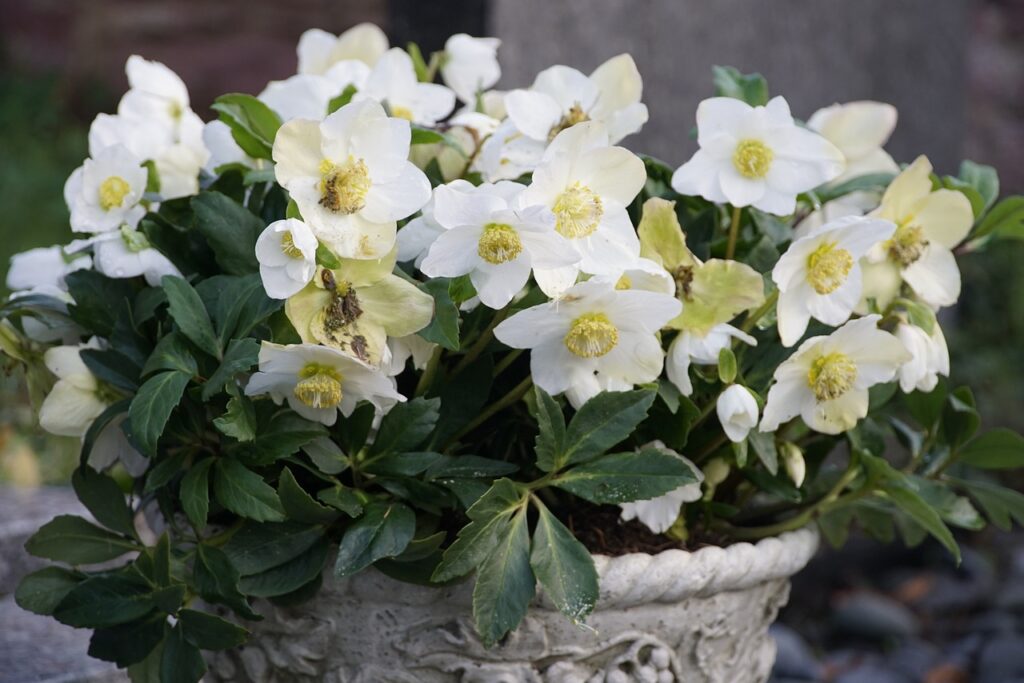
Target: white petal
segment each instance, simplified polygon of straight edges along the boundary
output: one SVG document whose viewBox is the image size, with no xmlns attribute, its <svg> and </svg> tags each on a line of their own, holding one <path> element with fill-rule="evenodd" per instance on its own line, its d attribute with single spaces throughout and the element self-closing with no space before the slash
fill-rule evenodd
<svg viewBox="0 0 1024 683">
<path fill-rule="evenodd" d="M 482 303 L 492 309 L 500 309 L 505 307 L 526 284 L 530 275 L 530 265 L 527 259 L 518 258 L 512 261 L 500 265 L 480 264 L 471 274 L 471 280 Z"/>
<path fill-rule="evenodd" d="M 277 181 L 290 190 L 299 183 L 308 183 L 314 187 L 320 181 L 320 166 L 323 159 L 320 126 L 316 121 L 297 119 L 281 125 L 276 135 L 272 153 L 275 164 L 275 174 Z"/>
<path fill-rule="evenodd" d="M 819 403 L 805 401 L 801 414 L 806 424 L 813 430 L 827 434 L 837 434 L 847 431 L 856 425 L 858 421 L 867 415 L 869 400 L 869 392 L 865 389 L 860 390 L 854 389 L 847 392 L 835 399 Z"/>
<path fill-rule="evenodd" d="M 423 172 L 407 161 L 400 173 L 385 182 L 374 182 L 366 196 L 366 204 L 361 213 L 371 222 L 380 223 L 402 219 L 418 211 L 429 201 L 431 194 L 430 184 Z"/>
<path fill-rule="evenodd" d="M 788 421 L 799 414 L 804 403 L 809 397 L 813 400 L 806 378 L 796 374 L 793 378 L 788 377 L 778 380 L 769 391 L 759 428 L 760 432 L 774 432 L 783 423 Z"/>
<path fill-rule="evenodd" d="M 709 201 L 717 203 L 728 202 L 717 177 L 724 166 L 703 150 L 698 150 L 691 159 L 676 170 L 672 177 L 671 184 L 673 189 L 680 194 L 692 196 L 700 196 Z"/>
<path fill-rule="evenodd" d="M 555 99 L 543 93 L 525 90 L 514 90 L 505 95 L 505 103 L 510 119 L 518 130 L 534 140 L 547 141 L 551 129 L 558 124 L 562 116 L 562 111 Z"/>
<path fill-rule="evenodd" d="M 799 287 L 792 290 L 780 293 L 777 307 L 778 329 L 783 346 L 790 347 L 797 343 L 804 334 L 810 319 L 810 315 L 804 299 L 804 290 Z"/>
<path fill-rule="evenodd" d="M 420 265 L 420 270 L 429 277 L 455 277 L 466 274 L 475 269 L 481 260 L 478 254 L 478 246 L 481 229 L 477 227 L 467 226 L 445 231 L 437 237 Z"/>
<path fill-rule="evenodd" d="M 951 251 L 937 243 L 932 243 L 925 248 L 920 258 L 902 271 L 903 278 L 918 295 L 928 304 L 936 307 L 951 306 L 958 300 L 961 289 L 961 277 L 955 258 Z"/>
</svg>

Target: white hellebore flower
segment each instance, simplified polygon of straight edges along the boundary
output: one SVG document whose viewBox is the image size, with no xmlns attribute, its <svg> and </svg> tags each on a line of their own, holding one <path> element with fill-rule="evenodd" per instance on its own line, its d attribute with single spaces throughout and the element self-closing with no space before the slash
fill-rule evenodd
<svg viewBox="0 0 1024 683">
<path fill-rule="evenodd" d="M 654 381 L 662 371 L 664 354 L 656 333 L 681 311 L 681 303 L 672 296 L 637 290 L 617 290 L 607 284 L 587 281 L 571 287 L 559 300 L 522 310 L 498 325 L 494 332 L 498 339 L 510 347 L 531 349 L 531 374 L 536 385 L 553 395 L 565 392 L 573 405 L 577 408 L 602 390 L 622 391 L 642 383 Z"/>
<path fill-rule="evenodd" d="M 880 315 L 871 315 L 848 322 L 828 336 L 813 337 L 805 341 L 792 356 L 781 364 L 774 373 L 775 383 L 769 391 L 760 428 L 761 432 L 773 432 L 783 423 L 799 414 L 810 429 L 827 434 L 837 434 L 851 429 L 859 420 L 867 415 L 870 386 L 892 381 L 901 365 L 910 359 L 910 355 L 896 336 L 877 328 Z"/>
<path fill-rule="evenodd" d="M 30 249 L 12 256 L 6 278 L 6 285 L 10 291 L 29 290 L 40 288 L 47 289 L 66 289 L 64 279 L 68 273 L 92 266 L 92 259 L 86 255 L 66 256 L 62 246 L 55 245 L 50 247 Z"/>
<path fill-rule="evenodd" d="M 364 259 L 381 258 L 390 252 L 395 244 L 396 222 L 420 209 L 430 199 L 430 184 L 425 175 L 408 160 L 411 133 L 408 121 L 387 117 L 380 104 L 368 100 L 346 105 L 320 122 L 296 118 L 279 128 L 273 147 L 276 179 L 287 189 L 315 236 L 339 257 Z"/>
<path fill-rule="evenodd" d="M 96 233 L 116 230 L 123 225 L 134 228 L 147 211 L 140 203 L 147 184 L 147 171 L 141 164 L 141 160 L 122 146 L 114 145 L 103 150 L 72 173 L 65 184 L 64 193 L 71 215 L 71 227 L 75 232 Z"/>
<path fill-rule="evenodd" d="M 864 297 L 873 297 L 880 308 L 884 308 L 898 295 L 902 282 L 906 282 L 924 302 L 935 308 L 952 305 L 958 300 L 961 288 L 960 274 L 952 249 L 966 238 L 975 219 L 969 200 L 959 191 L 944 188 L 933 191 L 930 176 L 932 166 L 926 157 L 920 156 L 889 185 L 878 208 L 870 215 L 895 222 L 897 229 L 892 239 L 875 247 L 867 257 Z"/>
<path fill-rule="evenodd" d="M 426 256 L 430 247 L 439 236 L 446 231 L 436 220 L 434 214 L 437 195 L 435 191 L 421 210 L 420 214 L 407 222 L 397 234 L 397 262 L 411 262 L 418 268 Z M 471 192 L 475 190 L 475 186 L 467 181 L 458 179 L 446 184 L 450 189 L 462 192 Z"/>
<path fill-rule="evenodd" d="M 543 163 L 536 169 L 531 183 L 519 199 L 523 206 L 542 205 L 554 214 L 556 231 L 570 242 L 581 258 L 579 264 L 554 270 L 540 269 L 535 273 L 538 283 L 550 296 L 572 285 L 580 271 L 595 275 L 621 273 L 624 264 L 632 264 L 639 257 L 640 243 L 626 209 L 646 183 L 646 172 L 642 160 L 624 148 L 608 146 L 608 135 L 604 125 L 589 122 L 571 127 L 558 135 L 545 152 Z"/>
<path fill-rule="evenodd" d="M 694 390 L 689 374 L 690 364 L 703 365 L 717 365 L 721 350 L 731 345 L 734 338 L 752 346 L 757 346 L 757 341 L 754 337 L 727 323 L 716 324 L 704 337 L 688 330 L 682 330 L 670 345 L 666 362 L 666 373 L 668 378 L 684 396 L 690 396 Z"/>
<path fill-rule="evenodd" d="M 123 279 L 143 276 L 150 287 L 158 287 L 164 275 L 182 276 L 176 266 L 160 252 L 151 246 L 146 237 L 140 232 L 127 226 L 122 226 L 118 232 L 103 233 L 90 240 L 93 248 L 93 259 L 96 270 L 110 278 Z"/>
<path fill-rule="evenodd" d="M 275 299 L 287 299 L 302 290 L 313 278 L 316 273 L 316 253 L 318 241 L 308 226 L 299 219 L 286 219 L 276 221 L 267 226 L 256 242 L 255 252 L 260 265 L 260 273 L 264 288 L 269 297 Z"/>
<path fill-rule="evenodd" d="M 324 75 L 335 63 L 351 60 L 360 61 L 372 67 L 388 49 L 389 45 L 387 37 L 379 27 L 370 23 L 361 23 L 336 36 L 320 29 L 311 29 L 304 32 L 300 38 L 297 47 L 299 74 Z"/>
<path fill-rule="evenodd" d="M 930 392 L 936 387 L 939 375 L 948 376 L 950 369 L 950 358 L 945 338 L 939 324 L 935 323 L 931 334 L 916 325 L 901 321 L 896 327 L 895 334 L 911 354 L 910 360 L 900 367 L 898 375 L 901 390 L 908 393 L 916 389 L 925 392 Z"/>
<path fill-rule="evenodd" d="M 104 395 L 104 390 L 80 357 L 80 350 L 98 347 L 93 343 L 80 346 L 59 346 L 48 349 L 44 356 L 44 364 L 57 377 L 57 381 L 40 408 L 39 417 L 40 425 L 48 432 L 59 436 L 83 437 L 93 421 L 114 401 Z"/>
<path fill-rule="evenodd" d="M 474 106 L 479 92 L 489 89 L 500 79 L 501 71 L 496 54 L 501 41 L 496 38 L 476 38 L 463 33 L 450 36 L 445 44 L 441 73 L 444 82 L 454 91 L 461 101 Z"/>
<path fill-rule="evenodd" d="M 411 59 L 408 54 L 399 48 L 392 48 L 381 57 L 368 76 L 364 87 L 357 92 L 352 101 L 371 99 L 386 105 L 391 116 L 426 126 L 432 126 L 450 114 L 455 105 L 455 94 L 448 88 L 439 84 L 419 82 Z"/>
<path fill-rule="evenodd" d="M 875 245 L 891 238 L 897 229 L 891 221 L 853 216 L 841 218 L 824 225 L 807 236 L 793 242 L 773 268 L 772 277 L 780 291 L 777 309 L 779 333 L 784 346 L 792 346 L 803 336 L 811 317 L 833 327 L 846 321 L 861 300 L 862 286 L 860 259 Z"/>
<path fill-rule="evenodd" d="M 716 403 L 716 412 L 721 425 L 727 437 L 732 441 L 738 443 L 745 440 L 749 431 L 757 425 L 759 414 L 757 402 L 750 390 L 740 385 L 733 384 L 720 394 Z"/>
<path fill-rule="evenodd" d="M 877 173 L 898 173 L 899 167 L 893 159 L 883 148 L 894 131 L 897 121 L 897 109 L 888 103 L 864 100 L 832 105 L 814 112 L 807 122 L 807 126 L 823 136 L 839 148 L 846 160 L 846 170 L 832 182 L 839 183 L 860 176 Z"/>
<path fill-rule="evenodd" d="M 553 66 L 540 72 L 529 89 L 511 91 L 504 97 L 509 117 L 519 132 L 531 139 L 545 145 L 565 129 L 585 121 L 597 121 L 605 124 L 612 145 L 639 130 L 648 119 L 647 107 L 640 102 L 642 95 L 642 80 L 631 55 L 621 54 L 608 60 L 596 69 L 589 77 L 571 67 L 560 65 Z"/>
<path fill-rule="evenodd" d="M 230 127 L 219 119 L 205 123 L 202 136 L 203 142 L 210 154 L 205 169 L 212 175 L 216 173 L 216 169 L 222 166 L 230 164 L 239 164 L 252 169 L 262 168 L 266 161 L 249 156 L 234 140 Z"/>
<path fill-rule="evenodd" d="M 844 159 L 840 150 L 822 136 L 795 125 L 785 98 L 775 97 L 764 106 L 752 107 L 741 100 L 725 97 L 716 97 L 701 101 L 696 114 L 699 151 L 673 174 L 672 187 L 681 194 L 701 196 L 711 202 L 731 204 L 736 207 L 750 206 L 775 215 L 788 215 L 794 212 L 796 196 L 837 177 L 844 169 Z"/>
<path fill-rule="evenodd" d="M 642 448 L 652 447 L 680 458 L 688 465 L 696 478 L 695 482 L 684 485 L 664 495 L 648 500 L 642 500 L 621 504 L 621 519 L 625 521 L 637 519 L 655 533 L 663 533 L 669 530 L 678 518 L 683 504 L 700 500 L 702 496 L 701 489 L 705 474 L 693 463 L 659 441 L 655 441 Z"/>
<path fill-rule="evenodd" d="M 522 208 L 517 199 L 524 189 L 519 183 L 504 181 L 493 185 L 488 183 L 464 192 L 444 185 L 435 190 L 434 220 L 446 230 L 432 243 L 419 269 L 429 277 L 456 277 L 468 274 L 483 304 L 494 309 L 504 308 L 527 283 L 533 268 L 556 269 L 579 262 L 579 256 L 565 238 L 555 231 L 552 214 L 539 205 Z"/>
<path fill-rule="evenodd" d="M 311 344 L 281 345 L 263 341 L 259 356 L 259 371 L 252 376 L 246 388 L 246 395 L 253 396 L 268 394 L 278 405 L 286 400 L 291 408 L 304 418 L 330 426 L 335 422 L 339 411 L 346 417 L 351 415 L 359 401 L 366 400 L 373 404 L 379 412 L 385 412 L 397 402 L 402 402 L 406 399 L 396 391 L 390 378 L 371 366 L 332 348 Z"/>
</svg>

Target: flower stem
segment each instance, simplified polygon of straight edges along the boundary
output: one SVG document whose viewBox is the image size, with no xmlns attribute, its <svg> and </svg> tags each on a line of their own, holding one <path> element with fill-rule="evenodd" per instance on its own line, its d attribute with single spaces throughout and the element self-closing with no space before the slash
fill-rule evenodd
<svg viewBox="0 0 1024 683">
<path fill-rule="evenodd" d="M 764 315 L 766 315 L 775 305 L 779 296 L 779 291 L 776 289 L 766 297 L 764 303 L 747 317 L 741 326 L 742 332 L 749 332 Z"/>
<path fill-rule="evenodd" d="M 524 380 L 497 401 L 484 409 L 479 415 L 448 439 L 444 445 L 445 450 L 502 410 L 518 402 L 532 386 L 532 377 L 527 376 Z"/>
<path fill-rule="evenodd" d="M 736 247 L 741 220 L 741 216 L 742 208 L 733 206 L 731 220 L 728 237 L 728 241 L 725 255 L 727 259 L 732 259 L 735 254 Z"/>
<path fill-rule="evenodd" d="M 524 349 L 516 349 L 505 355 L 494 367 L 493 372 L 493 377 L 498 377 L 503 372 L 523 353 Z"/>
<path fill-rule="evenodd" d="M 432 383 L 436 375 L 443 349 L 439 344 L 434 349 L 430 358 L 419 380 L 415 389 L 415 396 L 420 396 L 425 393 Z"/>
<path fill-rule="evenodd" d="M 478 338 L 455 367 L 451 373 L 450 378 L 455 377 L 476 360 L 485 349 L 493 338 L 494 329 L 509 315 L 510 309 L 506 308 L 498 311 L 487 327 L 483 330 Z"/>
</svg>

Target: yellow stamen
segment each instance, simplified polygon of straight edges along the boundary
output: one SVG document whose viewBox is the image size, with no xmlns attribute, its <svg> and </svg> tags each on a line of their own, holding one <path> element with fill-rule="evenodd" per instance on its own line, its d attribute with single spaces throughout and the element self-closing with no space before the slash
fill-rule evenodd
<svg viewBox="0 0 1024 683">
<path fill-rule="evenodd" d="M 553 206 L 553 212 L 556 218 L 556 230 L 566 238 L 573 239 L 589 236 L 595 232 L 603 215 L 602 199 L 586 186 L 576 182 L 560 194 Z"/>
<path fill-rule="evenodd" d="M 408 108 L 400 106 L 390 106 L 390 114 L 392 117 L 399 118 L 409 121 L 413 121 L 413 112 Z"/>
<path fill-rule="evenodd" d="M 554 127 L 552 127 L 549 133 L 549 141 L 554 139 L 560 132 L 579 123 L 590 120 L 589 116 L 583 109 L 580 103 L 576 102 Z"/>
<path fill-rule="evenodd" d="M 342 399 L 342 375 L 332 367 L 310 362 L 299 373 L 299 379 L 293 391 L 294 396 L 305 405 L 317 409 L 327 409 L 337 407 Z"/>
<path fill-rule="evenodd" d="M 321 198 L 319 204 L 336 213 L 351 214 L 361 210 L 365 205 L 365 198 L 371 186 L 368 168 L 364 161 L 351 156 L 342 164 L 335 164 L 328 160 L 321 162 L 320 170 L 322 177 L 320 184 Z"/>
<path fill-rule="evenodd" d="M 734 166 L 739 173 L 745 177 L 751 179 L 763 178 L 768 172 L 772 162 L 774 154 L 770 148 L 758 139 L 746 139 L 740 141 L 737 145 L 732 158 Z"/>
<path fill-rule="evenodd" d="M 836 247 L 835 243 L 823 242 L 807 257 L 807 280 L 818 294 L 825 295 L 833 292 L 843 284 L 854 264 L 854 260 L 850 252 L 845 249 Z"/>
<path fill-rule="evenodd" d="M 835 352 L 817 358 L 811 365 L 807 375 L 808 385 L 812 390 L 818 402 L 822 402 L 838 398 L 851 389 L 857 377 L 857 366 L 846 354 Z"/>
<path fill-rule="evenodd" d="M 105 211 L 109 211 L 114 208 L 121 207 L 127 194 L 130 192 L 130 185 L 125 179 L 119 176 L 110 176 L 101 183 L 98 191 L 100 207 Z"/>
<path fill-rule="evenodd" d="M 488 263 L 496 265 L 509 262 L 517 258 L 522 252 L 523 248 L 521 240 L 516 230 L 507 224 L 491 223 L 485 226 L 478 243 L 478 255 Z"/>
<path fill-rule="evenodd" d="M 564 339 L 564 344 L 570 352 L 582 358 L 593 358 L 600 357 L 608 353 L 617 345 L 619 338 L 618 330 L 603 313 L 589 313 L 580 316 L 573 321 L 569 331 Z"/>
<path fill-rule="evenodd" d="M 295 259 L 303 259 L 304 255 L 301 249 L 295 245 L 293 236 L 291 232 L 286 232 L 282 235 L 281 244 L 281 251 L 290 258 Z"/>
<path fill-rule="evenodd" d="M 620 290 L 628 290 L 632 288 L 632 282 L 631 278 L 627 274 L 623 274 L 615 284 L 615 289 Z"/>
<path fill-rule="evenodd" d="M 917 261 L 922 255 L 929 242 L 923 236 L 923 227 L 910 224 L 912 218 L 900 223 L 893 237 L 887 244 L 888 251 L 893 260 L 906 267 Z"/>
</svg>

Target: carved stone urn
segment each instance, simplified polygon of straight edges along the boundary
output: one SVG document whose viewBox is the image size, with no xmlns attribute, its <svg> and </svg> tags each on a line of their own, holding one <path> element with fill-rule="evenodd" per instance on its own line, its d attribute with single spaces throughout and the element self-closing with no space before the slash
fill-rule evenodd
<svg viewBox="0 0 1024 683">
<path fill-rule="evenodd" d="M 267 618 L 251 625 L 253 636 L 243 648 L 218 654 L 210 664 L 210 680 L 263 683 L 307 682 L 350 683 L 762 683 L 768 679 L 775 655 L 775 643 L 766 631 L 789 596 L 789 577 L 804 567 L 818 546 L 818 534 L 810 528 L 759 541 L 693 551 L 669 550 L 653 555 L 595 556 L 602 596 L 584 628 L 573 625 L 540 594 L 520 627 L 495 648 L 487 649 L 478 641 L 471 619 L 472 582 L 436 588 L 398 582 L 374 570 L 343 580 L 327 579 L 317 597 L 301 606 L 282 609 L 262 602 L 258 608 Z"/>
</svg>

